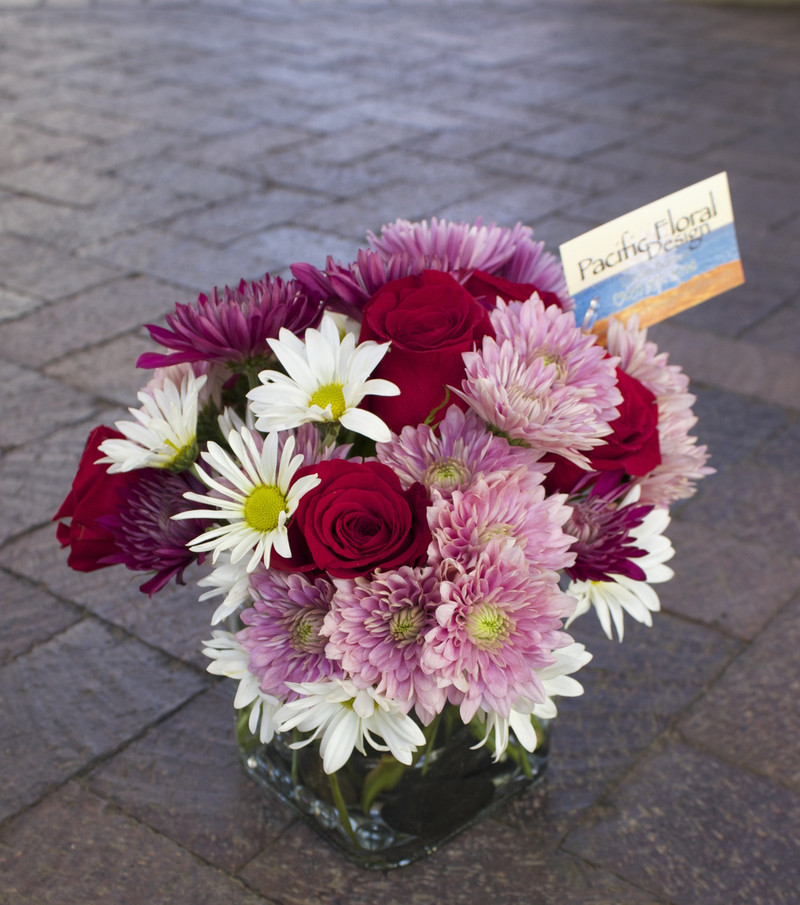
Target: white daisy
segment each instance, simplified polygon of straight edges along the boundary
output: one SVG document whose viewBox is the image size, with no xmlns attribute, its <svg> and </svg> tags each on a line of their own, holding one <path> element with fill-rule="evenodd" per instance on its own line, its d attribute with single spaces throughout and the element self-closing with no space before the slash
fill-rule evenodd
<svg viewBox="0 0 800 905">
<path fill-rule="evenodd" d="M 226 676 L 239 682 L 234 702 L 235 709 L 242 709 L 252 704 L 248 725 L 251 732 L 254 736 L 258 732 L 261 743 L 267 743 L 272 739 L 276 726 L 275 717 L 281 706 L 280 700 L 272 695 L 265 694 L 260 690 L 258 678 L 249 671 L 249 655 L 230 632 L 215 630 L 212 634 L 212 639 L 203 643 L 207 645 L 202 652 L 212 660 L 206 670 L 212 674 Z"/>
<path fill-rule="evenodd" d="M 320 482 L 316 475 L 303 476 L 290 487 L 293 476 L 304 460 L 302 455 L 293 456 L 295 445 L 294 436 L 287 437 L 278 459 L 278 433 L 269 433 L 260 449 L 254 434 L 244 427 L 228 434 L 228 442 L 238 462 L 213 440 L 201 457 L 223 480 L 217 480 L 202 469 L 197 469 L 197 475 L 213 492 L 206 496 L 192 492 L 186 493 L 184 497 L 216 508 L 184 511 L 172 517 L 179 519 L 204 518 L 226 521 L 189 542 L 188 546 L 195 552 L 212 551 L 212 563 L 216 561 L 222 551 L 230 550 L 230 563 L 235 564 L 250 554 L 246 570 L 251 573 L 261 561 L 268 567 L 273 547 L 282 557 L 291 557 L 286 525 L 301 497 Z"/>
<path fill-rule="evenodd" d="M 109 439 L 100 444 L 99 451 L 105 454 L 97 463 L 110 463 L 109 473 L 124 472 L 147 467 L 181 471 L 189 467 L 197 457 L 197 431 L 198 395 L 207 378 L 204 374 L 199 377 L 186 375 L 178 385 L 168 378 L 162 387 L 139 392 L 138 397 L 143 406 L 139 409 L 129 409 L 136 421 L 118 421 L 115 425 L 126 439 Z"/>
<path fill-rule="evenodd" d="M 530 715 L 541 719 L 551 719 L 557 717 L 557 709 L 553 698 L 557 696 L 572 697 L 583 694 L 583 686 L 570 675 L 588 663 L 593 658 L 582 643 L 573 643 L 565 647 L 553 650 L 556 663 L 535 671 L 543 686 L 546 697 L 545 702 L 537 703 L 521 700 L 516 702 L 507 719 L 494 712 L 486 714 L 486 736 L 475 748 L 485 744 L 492 731 L 495 731 L 495 761 L 499 758 L 506 749 L 509 741 L 509 730 L 513 730 L 517 740 L 526 751 L 533 752 L 539 743 Z"/>
<path fill-rule="evenodd" d="M 211 626 L 217 625 L 251 600 L 249 585 L 250 574 L 246 569 L 244 563 L 227 563 L 219 566 L 197 582 L 198 587 L 207 587 L 211 589 L 199 595 L 199 602 L 221 596 L 224 598 L 211 617 Z"/>
<path fill-rule="evenodd" d="M 377 693 L 373 688 L 359 689 L 349 680 L 334 678 L 326 682 L 285 683 L 302 697 L 284 704 L 276 717 L 278 731 L 285 732 L 296 728 L 301 731 L 313 733 L 309 738 L 290 746 L 297 749 L 321 736 L 320 749 L 325 773 L 334 773 L 346 763 L 354 749 L 365 755 L 364 741 L 379 751 L 389 751 L 400 763 L 411 764 L 414 751 L 426 741 L 420 728 L 403 710 L 401 704 Z"/>
<path fill-rule="evenodd" d="M 254 429 L 254 420 L 251 412 L 248 407 L 245 412 L 245 420 L 242 419 L 233 407 L 225 406 L 217 417 L 217 424 L 222 436 L 227 437 L 233 431 L 238 431 L 245 426 L 252 430 Z"/>
<path fill-rule="evenodd" d="M 669 510 L 662 508 L 653 508 L 638 526 L 629 532 L 637 547 L 647 551 L 645 555 L 636 559 L 636 563 L 645 573 L 645 580 L 636 580 L 620 574 L 612 575 L 613 581 L 572 581 L 565 592 L 577 599 L 577 605 L 567 625 L 594 606 L 604 632 L 609 638 L 613 638 L 612 621 L 621 642 L 624 634 L 623 613 L 648 626 L 652 625 L 652 613 L 660 610 L 660 602 L 657 594 L 649 585 L 670 580 L 674 575 L 673 570 L 664 564 L 676 553 L 671 543 L 663 534 L 670 521 Z M 637 502 L 641 491 L 637 485 L 626 496 L 621 505 Z"/>
<path fill-rule="evenodd" d="M 543 685 L 546 697 L 545 702 L 532 704 L 530 712 L 539 719 L 554 719 L 557 715 L 557 709 L 553 697 L 575 697 L 583 694 L 584 688 L 578 681 L 571 677 L 572 673 L 576 672 L 591 661 L 592 657 L 583 644 L 575 642 L 567 646 L 553 651 L 557 662 L 536 672 Z"/>
<path fill-rule="evenodd" d="M 305 343 L 286 329 L 281 328 L 278 340 L 270 339 L 269 344 L 287 373 L 270 370 L 262 371 L 259 375 L 263 385 L 250 390 L 248 394 L 253 412 L 257 416 L 256 427 L 263 431 L 291 429 L 307 422 L 337 422 L 346 428 L 379 442 L 388 442 L 392 436 L 385 423 L 374 414 L 357 408 L 366 395 L 392 396 L 400 394 L 399 388 L 388 380 L 367 378 L 388 351 L 389 345 L 366 341 L 357 346 L 354 334 L 347 332 L 342 336 L 333 317 L 325 315 L 318 330 L 306 329 Z"/>
</svg>

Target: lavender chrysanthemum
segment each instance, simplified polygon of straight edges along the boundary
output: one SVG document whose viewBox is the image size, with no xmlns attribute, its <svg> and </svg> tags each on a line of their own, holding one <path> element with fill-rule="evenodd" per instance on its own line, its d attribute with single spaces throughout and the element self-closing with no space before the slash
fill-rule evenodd
<svg viewBox="0 0 800 905">
<path fill-rule="evenodd" d="M 328 309 L 358 317 L 366 301 L 387 282 L 420 273 L 425 269 L 446 271 L 463 284 L 477 269 L 516 282 L 534 284 L 539 290 L 556 293 L 563 311 L 572 309 L 573 303 L 567 291 L 562 268 L 557 258 L 545 250 L 543 242 L 534 241 L 532 228 L 518 223 L 511 229 L 494 225 L 484 226 L 479 218 L 474 224 L 434 219 L 430 223 L 401 220 L 383 226 L 380 235 L 368 233 L 371 250 L 359 250 L 356 262 L 346 266 L 328 257 L 324 272 L 306 263 L 292 265 L 292 272 L 296 279 L 313 294 L 325 298 Z"/>
<path fill-rule="evenodd" d="M 436 495 L 449 498 L 455 490 L 467 490 L 479 476 L 500 478 L 504 475 L 525 471 L 544 475 L 543 467 L 537 465 L 537 454 L 520 447 L 511 447 L 505 439 L 493 435 L 487 430 L 483 421 L 472 411 L 463 412 L 456 406 L 450 406 L 443 420 L 435 427 L 424 425 L 404 427 L 399 437 L 394 436 L 390 442 L 378 444 L 377 455 L 379 460 L 393 469 L 406 488 L 417 481 Z"/>
<path fill-rule="evenodd" d="M 494 554 L 514 546 L 522 551 L 530 572 L 550 571 L 556 572 L 574 563 L 574 554 L 570 550 L 573 538 L 562 530 L 572 511 L 564 503 L 566 497 L 562 495 L 545 496 L 540 474 L 534 473 L 508 475 L 504 480 L 488 482 L 481 476 L 468 491 L 454 491 L 451 500 L 438 499 L 428 510 L 429 525 L 432 531 L 431 558 L 434 562 L 451 559 L 470 570 L 484 553 Z"/>
<path fill-rule="evenodd" d="M 277 337 L 282 326 L 301 337 L 306 328 L 316 326 L 321 314 L 320 299 L 302 289 L 296 281 L 266 276 L 263 280 L 249 283 L 243 280 L 237 288 L 225 287 L 221 293 L 215 288 L 209 297 L 201 293 L 195 306 L 177 303 L 174 313 L 166 316 L 167 327 L 152 324 L 146 325 L 152 339 L 172 351 L 168 353 L 145 353 L 138 358 L 137 366 L 144 368 L 165 367 L 184 362 L 203 361 L 238 364 L 265 359 L 270 353 L 267 339 Z"/>
<path fill-rule="evenodd" d="M 183 498 L 184 492 L 201 490 L 203 485 L 187 472 L 178 474 L 159 469 L 145 469 L 140 471 L 141 478 L 125 490 L 117 513 L 102 520 L 114 537 L 120 551 L 105 559 L 106 563 L 121 563 L 131 570 L 155 572 L 154 576 L 140 586 L 140 590 L 151 597 L 174 577 L 179 584 L 183 583 L 183 571 L 198 558 L 197 554 L 188 549 L 187 545 L 203 528 L 203 524 L 196 520 L 176 521 L 172 516 L 190 508 L 190 503 Z"/>
<path fill-rule="evenodd" d="M 445 270 L 461 281 L 467 280 L 476 269 L 516 282 L 535 284 L 539 290 L 557 293 L 565 311 L 572 307 L 561 266 L 557 259 L 544 249 L 544 243 L 533 240 L 533 229 L 518 222 L 512 229 L 492 224 L 485 227 L 479 218 L 474 224 L 434 219 L 429 223 L 424 221 L 413 223 L 403 219 L 382 227 L 380 236 L 368 233 L 368 242 L 387 262 L 401 255 L 408 258 L 412 268 Z"/>
<path fill-rule="evenodd" d="M 326 639 L 320 632 L 334 592 L 334 586 L 322 576 L 313 581 L 300 573 L 285 573 L 260 568 L 251 578 L 252 607 L 243 611 L 241 619 L 245 627 L 237 633 L 237 640 L 249 655 L 249 670 L 258 677 L 261 691 L 287 701 L 296 696 L 285 683 L 315 682 L 339 673 L 338 665 L 325 656 Z"/>
<path fill-rule="evenodd" d="M 630 502 L 622 506 L 622 498 L 630 488 L 619 484 L 618 475 L 608 471 L 599 477 L 589 491 L 570 499 L 571 514 L 565 530 L 576 537 L 572 548 L 576 555 L 575 563 L 566 569 L 566 574 L 574 581 L 612 581 L 612 575 L 623 575 L 634 580 L 643 581 L 646 573 L 633 560 L 645 556 L 647 551 L 636 546 L 633 530 L 640 526 L 653 507 Z"/>
<path fill-rule="evenodd" d="M 608 357 L 593 337 L 576 328 L 572 313 L 561 312 L 556 306 L 546 307 L 535 297 L 525 302 L 500 303 L 491 315 L 497 338 L 484 337 L 481 351 L 464 353 L 466 376 L 459 395 L 495 430 L 540 452 L 556 453 L 585 468 L 588 462 L 581 452 L 598 446 L 611 431 L 609 423 L 617 417 L 621 396 L 616 384 L 616 359 Z"/>
<path fill-rule="evenodd" d="M 689 433 L 698 420 L 691 410 L 696 397 L 688 392 L 689 379 L 678 365 L 667 365 L 667 353 L 658 353 L 656 344 L 647 341 L 647 330 L 638 328 L 638 319 L 634 316 L 624 325 L 615 320 L 611 320 L 606 344 L 610 353 L 619 357 L 621 369 L 638 380 L 655 395 L 658 408 L 658 428 L 661 462 L 647 475 L 635 481 L 642 487 L 642 501 L 660 507 L 668 507 L 679 500 L 691 497 L 695 492 L 695 481 L 715 472 L 705 464 L 709 457 L 706 446 L 698 445 L 696 438 Z"/>
<path fill-rule="evenodd" d="M 553 650 L 570 644 L 572 639 L 561 631 L 562 619 L 572 612 L 575 602 L 558 589 L 556 573 L 530 574 L 520 549 L 512 548 L 497 556 L 482 555 L 470 570 L 453 561 L 445 561 L 439 568 L 441 602 L 435 610 L 437 625 L 427 633 L 421 662 L 424 669 L 436 673 L 448 686 L 448 699 L 460 705 L 462 721 L 469 722 L 478 710 L 495 711 L 507 719 L 517 699 L 543 703 L 547 696 L 536 671 L 553 663 Z"/>
<path fill-rule="evenodd" d="M 423 723 L 428 724 L 445 703 L 445 691 L 437 685 L 436 678 L 422 670 L 420 663 L 424 637 L 435 624 L 434 609 L 439 601 L 436 576 L 432 568 L 416 569 L 404 565 L 396 570 L 376 573 L 371 579 L 341 580 L 321 632 L 329 638 L 326 650 L 327 657 L 337 660 L 358 688 L 375 687 L 376 692 L 400 704 L 406 713 L 412 706 Z"/>
</svg>

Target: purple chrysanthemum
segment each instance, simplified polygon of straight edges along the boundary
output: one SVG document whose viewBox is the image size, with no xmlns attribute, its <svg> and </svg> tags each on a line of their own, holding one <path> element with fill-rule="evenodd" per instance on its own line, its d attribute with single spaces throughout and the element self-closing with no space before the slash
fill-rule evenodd
<svg viewBox="0 0 800 905">
<path fill-rule="evenodd" d="M 423 265 L 413 265 L 408 255 L 403 254 L 384 260 L 377 252 L 360 249 L 355 262 L 345 265 L 328 256 L 324 272 L 307 263 L 296 263 L 290 268 L 298 283 L 314 296 L 324 298 L 326 309 L 338 312 L 360 320 L 362 307 L 380 288 L 390 281 L 421 273 Z"/>
<path fill-rule="evenodd" d="M 622 397 L 616 385 L 616 359 L 608 357 L 593 336 L 585 334 L 575 326 L 574 316 L 553 306 L 545 307 L 539 299 L 533 298 L 525 302 L 500 303 L 491 315 L 497 338 L 484 337 L 481 351 L 464 353 L 466 376 L 459 394 L 486 422 L 513 441 L 519 441 L 542 453 L 556 453 L 585 468 L 588 462 L 581 452 L 598 446 L 611 431 L 609 423 L 619 415 L 616 408 Z"/>
<path fill-rule="evenodd" d="M 547 697 L 536 671 L 554 663 L 553 651 L 572 642 L 571 637 L 561 631 L 562 621 L 574 609 L 574 600 L 559 590 L 555 573 L 530 574 L 520 549 L 512 548 L 494 556 L 482 555 L 473 568 L 467 569 L 454 561 L 445 561 L 439 568 L 441 602 L 435 610 L 437 625 L 426 634 L 421 663 L 424 669 L 435 674 L 446 683 L 449 701 L 459 704 L 463 721 L 468 723 L 479 709 L 509 718 L 511 709 L 519 699 L 542 704 Z"/>
<path fill-rule="evenodd" d="M 249 655 L 249 670 L 258 677 L 260 690 L 288 701 L 297 696 L 285 683 L 315 682 L 339 674 L 338 665 L 325 656 L 326 639 L 320 632 L 334 592 L 332 583 L 321 576 L 313 580 L 300 573 L 288 573 L 259 569 L 251 578 L 253 606 L 242 613 L 241 618 L 245 626 L 235 637 Z"/>
<path fill-rule="evenodd" d="M 146 352 L 138 358 L 137 366 L 144 368 L 166 367 L 183 362 L 205 361 L 237 364 L 264 358 L 270 354 L 267 339 L 276 338 L 282 326 L 301 337 L 306 328 L 316 326 L 321 315 L 321 297 L 305 292 L 294 279 L 287 282 L 267 275 L 263 280 L 249 283 L 243 280 L 236 289 L 225 286 L 221 293 L 215 288 L 209 297 L 201 293 L 195 306 L 177 303 L 174 313 L 166 316 L 167 327 L 152 324 L 146 325 L 152 338 L 172 352 L 168 353 Z"/>
<path fill-rule="evenodd" d="M 499 476 L 524 471 L 539 472 L 544 476 L 544 467 L 538 466 L 536 454 L 521 447 L 511 447 L 505 439 L 493 435 L 487 430 L 483 421 L 473 412 L 463 412 L 456 406 L 450 406 L 443 420 L 435 427 L 424 425 L 404 427 L 399 437 L 394 436 L 390 442 L 378 444 L 377 453 L 379 460 L 393 469 L 406 488 L 417 481 L 437 495 L 449 498 L 455 490 L 466 490 L 478 476 Z"/>
<path fill-rule="evenodd" d="M 565 495 L 546 496 L 541 483 L 542 475 L 536 472 L 507 475 L 503 480 L 488 482 L 481 476 L 468 491 L 454 491 L 451 500 L 437 500 L 428 510 L 429 525 L 432 531 L 431 558 L 434 563 L 451 558 L 470 570 L 483 553 L 493 554 L 517 546 L 523 553 L 530 572 L 559 571 L 574 562 L 574 554 L 570 550 L 573 539 L 563 528 L 571 513 L 570 508 L 564 505 Z"/>
<path fill-rule="evenodd" d="M 154 576 L 140 586 L 140 590 L 151 597 L 174 577 L 181 585 L 184 570 L 193 562 L 199 560 L 197 554 L 188 549 L 187 544 L 205 528 L 200 520 L 190 519 L 179 521 L 172 518 L 175 514 L 190 509 L 192 504 L 184 499 L 185 492 L 202 490 L 202 485 L 187 472 L 172 473 L 162 469 L 141 469 L 138 480 L 125 490 L 117 513 L 102 520 L 114 537 L 119 551 L 103 561 L 108 564 L 121 563 L 131 570 L 155 572 Z"/>
<path fill-rule="evenodd" d="M 564 529 L 576 538 L 572 548 L 576 555 L 575 563 L 566 569 L 566 574 L 574 581 L 614 581 L 613 575 L 623 575 L 638 582 L 646 579 L 643 569 L 633 561 L 646 555 L 647 551 L 636 546 L 636 539 L 632 530 L 640 526 L 654 506 L 637 503 L 622 505 L 622 499 L 630 489 L 630 485 L 620 484 L 620 472 L 606 472 L 599 476 L 590 490 L 570 499 L 571 515 Z"/>
<path fill-rule="evenodd" d="M 423 723 L 428 724 L 445 703 L 445 691 L 438 686 L 435 678 L 422 670 L 420 662 L 424 637 L 435 624 L 434 610 L 439 601 L 435 571 L 430 568 L 419 569 L 403 566 L 396 570 L 376 573 L 371 579 L 340 580 L 322 631 L 329 639 L 326 651 L 328 657 L 338 661 L 357 687 L 364 688 L 375 687 L 375 691 L 399 703 L 406 713 L 413 706 Z"/>
<path fill-rule="evenodd" d="M 690 432 L 698 420 L 691 409 L 696 397 L 688 392 L 689 379 L 678 365 L 667 365 L 668 353 L 659 353 L 655 344 L 647 341 L 647 331 L 638 327 L 638 318 L 632 317 L 625 326 L 615 320 L 611 321 L 607 339 L 608 353 L 619 356 L 621 369 L 638 380 L 655 395 L 658 408 L 658 427 L 661 461 L 650 473 L 636 481 L 641 487 L 641 501 L 660 507 L 668 507 L 679 500 L 691 497 L 695 492 L 695 482 L 705 476 L 714 473 L 714 469 L 706 465 L 709 457 L 706 446 L 700 446 Z"/>
</svg>

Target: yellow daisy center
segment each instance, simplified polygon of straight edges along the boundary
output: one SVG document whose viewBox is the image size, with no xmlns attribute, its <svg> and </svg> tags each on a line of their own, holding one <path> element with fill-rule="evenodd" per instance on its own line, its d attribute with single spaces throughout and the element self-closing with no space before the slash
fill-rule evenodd
<svg viewBox="0 0 800 905">
<path fill-rule="evenodd" d="M 310 398 L 309 404 L 318 406 L 323 410 L 330 405 L 332 414 L 334 420 L 338 420 L 345 411 L 347 407 L 344 396 L 342 385 L 332 383 L 319 387 Z"/>
<path fill-rule="evenodd" d="M 486 603 L 481 603 L 473 608 L 466 621 L 467 629 L 471 639 L 476 646 L 482 649 L 497 649 L 508 636 L 510 627 L 510 620 L 507 614 L 496 606 Z"/>
<path fill-rule="evenodd" d="M 275 529 L 278 525 L 281 512 L 286 511 L 287 499 L 283 492 L 275 485 L 260 485 L 253 490 L 246 499 L 244 506 L 244 518 L 247 524 L 257 532 L 266 533 Z"/>
</svg>

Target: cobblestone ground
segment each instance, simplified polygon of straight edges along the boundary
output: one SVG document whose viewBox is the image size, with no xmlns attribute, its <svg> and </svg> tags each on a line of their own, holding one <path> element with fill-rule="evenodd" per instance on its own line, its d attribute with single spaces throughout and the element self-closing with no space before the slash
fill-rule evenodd
<svg viewBox="0 0 800 905">
<path fill-rule="evenodd" d="M 794 11 L 617 0 L 392 2 L 291 0 L 107 2 L 0 0 L 0 373 L 6 390 L 0 398 L 0 901 L 12 905 L 338 903 L 557 903 L 561 905 L 776 905 L 800 902 L 800 668 L 800 255 L 800 20 Z M 350 259 L 365 232 L 399 216 L 529 222 L 551 247 L 597 224 L 724 169 L 729 175 L 747 284 L 653 329 L 650 336 L 693 376 L 701 439 L 710 445 L 718 472 L 673 518 L 677 579 L 662 588 L 663 613 L 652 630 L 634 626 L 622 646 L 601 640 L 586 622 L 595 661 L 584 671 L 586 695 L 561 707 L 548 783 L 418 865 L 385 874 L 352 868 L 281 807 L 266 802 L 240 771 L 232 744 L 230 694 L 207 674 L 199 650 L 208 616 L 188 586 L 149 602 L 121 570 L 78 575 L 67 570 L 49 519 L 67 491 L 89 427 L 118 417 L 142 381 L 132 363 L 147 343 L 140 325 L 215 285 L 284 270 L 294 260 Z"/>
</svg>

